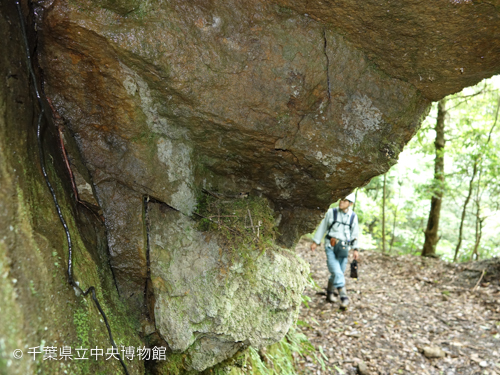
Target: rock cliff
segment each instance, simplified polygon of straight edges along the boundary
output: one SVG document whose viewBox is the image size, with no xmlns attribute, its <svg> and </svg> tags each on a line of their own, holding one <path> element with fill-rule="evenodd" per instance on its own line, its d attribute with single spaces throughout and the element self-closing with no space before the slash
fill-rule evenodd
<svg viewBox="0 0 500 375">
<path fill-rule="evenodd" d="M 499 7 L 486 2 L 458 1 L 419 2 L 259 0 L 231 1 L 46 0 L 22 5 L 30 27 L 31 50 L 40 68 L 46 114 L 45 148 L 52 150 L 48 159 L 67 216 L 73 218 L 71 230 L 83 237 L 78 251 L 89 260 L 80 277 L 103 271 L 100 281 L 110 303 L 119 295 L 130 318 L 130 341 L 165 343 L 170 353 L 186 353 L 185 368 L 200 371 L 225 359 L 248 345 L 262 346 L 281 339 L 296 315 L 308 268 L 292 254 L 271 244 L 264 253 L 256 252 L 251 263 L 228 257 L 231 252 L 222 239 L 198 228 L 200 197 L 209 192 L 231 200 L 236 196 L 259 198 L 273 213 L 280 246 L 291 246 L 299 235 L 312 230 L 329 203 L 363 185 L 395 164 L 399 153 L 415 133 L 431 102 L 500 71 Z M 10 37 L 2 40 L 4 50 L 17 52 L 2 56 L 2 73 L 7 83 L 2 94 L 3 111 L 2 176 L 2 220 L 7 224 L 28 201 L 36 203 L 23 214 L 30 223 L 21 234 L 3 225 L 2 259 L 23 259 L 17 251 L 21 238 L 34 236 L 45 244 L 40 256 L 49 259 L 54 250 L 63 265 L 66 261 L 64 236 L 38 168 L 34 122 L 39 112 L 27 85 L 29 80 L 14 5 L 2 2 L 2 26 Z M 28 268 L 15 277 L 21 284 L 1 286 L 9 296 L 20 288 L 29 290 L 31 281 Z M 62 277 L 42 281 L 71 294 Z M 10 297 L 13 310 L 31 301 L 28 293 L 19 305 Z M 69 169 L 57 144 L 65 144 Z M 256 268 L 249 280 L 248 265 Z"/>
</svg>

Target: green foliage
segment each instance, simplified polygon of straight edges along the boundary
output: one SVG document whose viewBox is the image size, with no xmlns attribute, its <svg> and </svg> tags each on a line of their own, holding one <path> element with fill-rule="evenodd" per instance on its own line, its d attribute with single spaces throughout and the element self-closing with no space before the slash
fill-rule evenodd
<svg viewBox="0 0 500 375">
<path fill-rule="evenodd" d="M 74 312 L 73 318 L 73 322 L 75 326 L 78 339 L 77 347 L 89 348 L 90 344 L 89 336 L 90 330 L 90 326 L 88 312 L 87 308 L 86 303 L 82 301 L 79 307 Z M 83 363 L 78 363 L 83 373 L 88 373 L 89 369 L 89 361 L 77 361 Z"/>
<path fill-rule="evenodd" d="M 305 374 L 306 370 L 303 365 L 307 356 L 320 365 L 325 373 L 329 373 L 330 370 L 325 363 L 326 356 L 323 352 L 322 348 L 316 349 L 303 333 L 299 332 L 296 328 L 292 327 L 284 338 L 279 342 L 259 351 L 251 347 L 243 354 L 241 364 L 231 370 L 230 375 L 241 375 L 245 374 L 252 375 L 284 375 Z"/>
<path fill-rule="evenodd" d="M 284 14 L 287 15 L 291 15 L 293 14 L 293 10 L 289 8 L 284 6 L 279 6 L 278 4 L 277 9 L 278 13 Z"/>
<path fill-rule="evenodd" d="M 76 330 L 80 345 L 84 347 L 89 347 L 89 339 L 88 335 L 89 331 L 89 324 L 88 313 L 85 306 L 83 306 L 74 311 L 73 320 Z"/>
<path fill-rule="evenodd" d="M 398 164 L 387 172 L 386 235 L 393 244 L 393 253 L 418 253 L 422 248 L 432 194 L 441 191 L 444 195 L 442 204 L 437 251 L 444 259 L 452 260 L 458 241 L 458 234 L 463 208 L 472 185 L 470 201 L 466 207 L 461 250 L 458 261 L 468 261 L 478 239 L 475 234 L 481 234 L 479 245 L 479 257 L 488 257 L 499 255 L 500 233 L 500 126 L 499 118 L 500 100 L 500 78 L 496 77 L 447 98 L 447 115 L 445 119 L 445 184 L 436 183 L 434 179 L 435 135 L 434 127 L 438 108 L 435 104 L 419 131 L 400 154 Z M 358 192 L 357 212 L 363 234 L 361 245 L 366 248 L 380 248 L 381 228 L 382 176 L 378 176 Z M 473 178 L 474 165 L 478 170 Z"/>
</svg>

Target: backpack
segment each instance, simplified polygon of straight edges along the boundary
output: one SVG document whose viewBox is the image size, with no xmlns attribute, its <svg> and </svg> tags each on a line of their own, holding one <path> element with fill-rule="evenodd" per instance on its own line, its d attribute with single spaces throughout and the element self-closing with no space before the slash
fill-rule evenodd
<svg viewBox="0 0 500 375">
<path fill-rule="evenodd" d="M 336 239 L 328 237 L 328 234 L 333 226 L 337 221 L 338 212 L 337 208 L 333 208 L 333 221 L 327 232 L 327 238 L 329 238 L 330 243 L 332 247 L 335 247 L 336 243 Z M 350 218 L 349 224 L 344 223 L 340 222 L 338 223 L 345 225 L 349 225 L 349 229 L 351 230 L 352 228 L 353 222 L 356 215 L 353 211 L 352 214 Z M 353 240 L 355 239 L 351 240 L 349 244 L 350 244 L 355 241 Z"/>
<path fill-rule="evenodd" d="M 338 213 L 338 209 L 337 208 L 333 208 L 333 221 L 331 225 L 326 233 L 329 233 L 334 224 L 337 222 Z M 352 227 L 354 220 L 356 216 L 355 212 L 352 212 L 352 214 L 350 218 L 349 224 L 341 223 L 339 224 L 348 225 L 349 225 L 349 229 L 352 229 Z"/>
</svg>

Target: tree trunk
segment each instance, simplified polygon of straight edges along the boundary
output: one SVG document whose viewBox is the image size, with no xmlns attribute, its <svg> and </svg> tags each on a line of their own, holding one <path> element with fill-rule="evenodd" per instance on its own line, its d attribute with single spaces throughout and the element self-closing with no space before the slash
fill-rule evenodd
<svg viewBox="0 0 500 375">
<path fill-rule="evenodd" d="M 477 185 L 476 196 L 475 202 L 476 206 L 476 210 L 475 237 L 475 242 L 472 254 L 471 255 L 471 260 L 479 260 L 479 254 L 478 250 L 482 234 L 482 223 L 483 221 L 480 216 L 481 214 L 481 196 L 480 191 L 481 187 L 482 167 L 481 162 L 479 168 L 480 168 L 479 173 Z"/>
<path fill-rule="evenodd" d="M 476 221 L 475 242 L 472 254 L 470 259 L 475 261 L 479 260 L 479 247 L 482 235 L 483 221 L 486 219 L 480 217 L 480 204 L 476 204 Z"/>
<path fill-rule="evenodd" d="M 473 174 L 469 183 L 469 188 L 468 195 L 464 203 L 459 230 L 458 242 L 456 247 L 453 261 L 456 262 L 461 245 L 462 241 L 463 232 L 463 228 L 466 212 L 466 208 L 469 202 L 473 192 L 473 183 L 478 171 L 478 162 L 479 164 L 479 170 L 478 193 L 476 201 L 477 206 L 476 221 L 476 239 L 474 249 L 471 258 L 477 253 L 482 232 L 482 222 L 484 219 L 480 220 L 480 206 L 479 193 L 481 177 L 482 165 L 482 155 L 477 155 L 474 161 Z M 494 121 L 489 131 L 488 138 L 486 142 L 485 147 L 489 144 L 493 132 L 497 124 L 500 110 L 500 96 L 497 101 L 497 107 Z M 478 220 L 480 226 L 478 229 Z"/>
<path fill-rule="evenodd" d="M 446 105 L 445 99 L 440 100 L 438 103 L 438 114 L 435 129 L 436 133 L 435 144 L 435 151 L 436 155 L 435 160 L 435 169 L 433 185 L 433 195 L 431 201 L 431 206 L 426 230 L 425 231 L 425 240 L 421 256 L 436 256 L 436 246 L 439 239 L 438 235 L 439 223 L 444 184 L 444 160 L 445 142 L 444 131 L 445 127 Z"/>
<path fill-rule="evenodd" d="M 355 209 L 357 201 L 358 189 L 356 189 L 355 196 L 355 201 L 353 205 L 352 210 L 355 211 Z"/>
<path fill-rule="evenodd" d="M 475 261 L 479 260 L 479 250 L 478 252 L 480 241 L 481 241 L 482 233 L 483 219 L 480 218 L 480 210 L 479 205 L 477 205 L 476 210 L 476 219 L 475 242 L 473 250 L 471 256 L 471 260 Z"/>
<path fill-rule="evenodd" d="M 471 255 L 471 260 L 479 260 L 479 247 L 482 235 L 483 222 L 485 218 L 481 218 L 481 188 L 482 170 L 483 172 L 482 163 L 483 159 L 482 156 L 479 160 L 479 173 L 477 185 L 476 198 L 476 214 L 475 237 L 475 242 L 472 254 Z M 500 108 L 500 96 L 497 102 L 497 109 L 494 122 L 491 127 L 489 133 L 488 138 L 484 147 L 486 148 L 490 141 L 494 129 L 498 121 L 498 117 Z"/>
<path fill-rule="evenodd" d="M 388 173 L 384 174 L 383 185 L 383 193 L 382 212 L 382 248 L 384 254 L 386 251 L 385 227 L 386 222 L 385 217 L 386 196 L 386 180 L 387 174 Z"/>
<path fill-rule="evenodd" d="M 401 179 L 399 182 L 398 180 L 399 187 L 398 198 L 395 209 L 393 221 L 392 231 L 390 245 L 389 249 L 389 253 L 392 253 L 392 250 L 395 237 L 395 233 L 397 218 L 399 206 L 401 198 L 401 194 L 403 182 Z"/>
<path fill-rule="evenodd" d="M 465 218 L 466 213 L 466 209 L 472 195 L 473 189 L 473 184 L 475 177 L 477 173 L 477 158 L 474 163 L 473 169 L 473 173 L 469 183 L 469 191 L 463 206 L 460 224 L 457 245 L 455 251 L 453 262 L 456 262 L 461 245 L 462 241 L 463 233 L 463 229 Z"/>
</svg>

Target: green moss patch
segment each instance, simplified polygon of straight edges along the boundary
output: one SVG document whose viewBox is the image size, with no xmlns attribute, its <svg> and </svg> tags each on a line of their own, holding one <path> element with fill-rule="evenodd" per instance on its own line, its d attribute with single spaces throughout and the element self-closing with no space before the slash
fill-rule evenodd
<svg viewBox="0 0 500 375">
<path fill-rule="evenodd" d="M 212 232 L 216 234 L 219 243 L 229 252 L 232 263 L 243 262 L 246 270 L 251 272 L 254 258 L 268 249 L 275 249 L 274 240 L 277 234 L 273 212 L 267 200 L 261 197 L 244 197 L 243 195 L 229 196 L 225 194 L 211 193 L 205 192 L 199 198 L 196 212 L 201 219 L 198 223 L 196 229 L 203 232 Z"/>
</svg>

